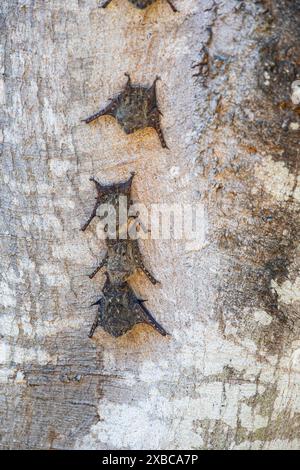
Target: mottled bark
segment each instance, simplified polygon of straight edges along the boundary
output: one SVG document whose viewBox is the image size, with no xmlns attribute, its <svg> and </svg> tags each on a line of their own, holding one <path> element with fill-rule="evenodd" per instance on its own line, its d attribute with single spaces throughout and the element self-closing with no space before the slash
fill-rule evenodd
<svg viewBox="0 0 300 470">
<path fill-rule="evenodd" d="M 1 254 L 0 377 L 1 449 L 91 448 L 96 449 L 239 449 L 300 448 L 300 416 L 299 219 L 300 184 L 297 169 L 299 159 L 300 107 L 293 83 L 300 78 L 300 2 L 296 0 L 177 0 L 178 13 L 173 13 L 167 2 L 159 1 L 142 11 L 121 0 L 115 0 L 105 9 L 97 8 L 97 0 L 1 0 L 0 94 L 1 182 Z M 79 229 L 90 213 L 94 195 L 89 176 L 108 182 L 126 180 L 132 171 L 136 172 L 133 188 L 135 199 L 150 206 L 151 202 L 201 202 L 205 207 L 206 242 L 197 245 L 182 241 L 147 240 L 140 246 L 146 263 L 163 285 L 154 287 L 138 273 L 131 283 L 172 336 L 163 338 L 146 325 L 141 325 L 117 340 L 98 329 L 92 341 L 87 337 L 96 311 L 87 307 L 98 298 L 104 280 L 99 273 L 92 281 L 87 277 L 104 252 L 104 243 L 98 239 L 95 223 L 83 234 Z M 157 85 L 162 127 L 170 150 L 162 148 L 153 128 L 126 135 L 112 117 L 104 117 L 89 125 L 80 121 L 107 103 L 108 98 L 119 92 L 126 82 L 125 72 L 129 72 L 134 82 L 150 86 L 158 74 L 161 78 Z"/>
</svg>

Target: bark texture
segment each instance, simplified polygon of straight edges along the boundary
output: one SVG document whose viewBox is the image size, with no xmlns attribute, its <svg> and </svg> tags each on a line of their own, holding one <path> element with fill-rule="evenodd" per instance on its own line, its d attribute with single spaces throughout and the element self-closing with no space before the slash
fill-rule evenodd
<svg viewBox="0 0 300 470">
<path fill-rule="evenodd" d="M 0 421 L 1 449 L 212 449 L 294 449 L 300 446 L 300 424 L 299 211 L 300 185 L 297 169 L 299 158 L 300 110 L 292 84 L 300 77 L 300 1 L 293 0 L 173 0 L 180 13 L 173 13 L 166 1 L 159 1 L 144 11 L 136 10 L 128 1 L 114 0 L 107 9 L 98 9 L 96 0 L 2 0 L 0 65 L 1 211 Z M 131 171 L 137 171 L 133 187 L 136 200 L 145 203 L 201 202 L 205 207 L 206 241 L 199 245 L 182 241 L 146 240 L 141 247 L 146 262 L 163 286 L 152 286 L 142 275 L 134 277 L 134 288 L 148 303 L 157 320 L 173 335 L 165 340 L 143 324 L 117 341 L 99 329 L 92 341 L 87 336 L 96 311 L 87 307 L 98 298 L 104 280 L 99 273 L 92 282 L 87 276 L 103 254 L 104 245 L 98 238 L 94 223 L 83 235 L 79 229 L 91 211 L 95 191 L 88 179 L 91 175 L 108 183 L 127 179 Z M 159 74 L 158 95 L 162 124 L 169 149 L 162 149 L 154 129 L 126 135 L 113 119 L 105 117 L 88 126 L 80 120 L 96 111 L 123 88 L 128 71 L 136 84 L 150 85 Z"/>
</svg>

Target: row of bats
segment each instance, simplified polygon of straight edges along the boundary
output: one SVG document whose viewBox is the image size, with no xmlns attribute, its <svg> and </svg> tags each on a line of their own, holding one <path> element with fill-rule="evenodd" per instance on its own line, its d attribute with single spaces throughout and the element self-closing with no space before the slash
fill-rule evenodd
<svg viewBox="0 0 300 470">
<path fill-rule="evenodd" d="M 138 240 L 129 238 L 121 238 L 119 207 L 120 196 L 126 197 L 128 207 L 132 203 L 131 196 L 131 189 L 134 172 L 126 182 L 109 185 L 103 185 L 93 178 L 90 179 L 95 183 L 97 193 L 96 202 L 89 218 L 82 228 L 84 232 L 91 222 L 97 215 L 97 209 L 102 204 L 110 204 L 114 208 L 116 215 L 116 238 L 112 238 L 106 237 L 106 254 L 101 262 L 89 277 L 92 278 L 103 268 L 105 268 L 106 280 L 102 291 L 102 295 L 98 301 L 93 304 L 99 307 L 88 337 L 92 337 L 97 326 L 101 326 L 104 330 L 113 336 L 118 337 L 122 335 L 139 323 L 145 323 L 150 325 L 163 336 L 168 335 L 165 330 L 154 318 L 145 306 L 145 300 L 137 298 L 135 294 L 128 283 L 131 276 L 138 270 L 142 271 L 147 277 L 151 283 L 155 285 L 159 283 L 146 267 L 143 262 L 142 256 L 139 247 Z"/>
<path fill-rule="evenodd" d="M 97 193 L 96 202 L 89 218 L 82 228 L 84 232 L 91 222 L 97 215 L 97 210 L 101 204 L 111 204 L 117 214 L 116 238 L 105 237 L 107 250 L 102 261 L 90 275 L 91 280 L 102 268 L 105 268 L 106 279 L 102 291 L 102 295 L 98 301 L 93 304 L 98 306 L 96 315 L 89 334 L 90 339 L 92 336 L 99 325 L 112 336 L 119 337 L 139 323 L 145 323 L 150 325 L 164 337 L 169 333 L 156 321 L 145 305 L 145 300 L 138 298 L 128 283 L 131 276 L 138 270 L 142 271 L 153 285 L 159 283 L 144 264 L 139 247 L 138 240 L 129 238 L 120 239 L 119 196 L 125 196 L 127 200 L 127 205 L 132 204 L 131 195 L 131 190 L 134 173 L 130 177 L 127 181 L 115 184 L 105 185 L 92 178 L 91 179 L 95 184 Z M 127 78 L 127 82 L 123 90 L 102 109 L 84 120 L 88 124 L 105 115 L 111 116 L 115 118 L 126 134 L 131 134 L 136 131 L 150 127 L 154 129 L 157 133 L 162 147 L 168 149 L 160 123 L 161 112 L 157 103 L 156 84 L 160 77 L 154 80 L 153 84 L 149 87 L 132 84 L 129 74 L 125 74 Z M 153 4 L 156 0 L 129 0 L 136 8 L 143 9 Z M 165 0 L 174 12 L 178 11 L 170 0 Z M 112 0 L 106 0 L 99 7 L 106 8 Z"/>
</svg>

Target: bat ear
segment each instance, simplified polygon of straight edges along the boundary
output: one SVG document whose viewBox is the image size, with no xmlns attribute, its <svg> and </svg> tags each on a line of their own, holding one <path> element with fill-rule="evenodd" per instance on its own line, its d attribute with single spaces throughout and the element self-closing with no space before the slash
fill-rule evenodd
<svg viewBox="0 0 300 470">
<path fill-rule="evenodd" d="M 131 172 L 131 175 L 129 179 L 127 185 L 128 183 L 128 189 L 130 192 L 132 184 L 133 180 L 133 177 L 134 179 L 136 173 L 135 172 Z"/>
</svg>

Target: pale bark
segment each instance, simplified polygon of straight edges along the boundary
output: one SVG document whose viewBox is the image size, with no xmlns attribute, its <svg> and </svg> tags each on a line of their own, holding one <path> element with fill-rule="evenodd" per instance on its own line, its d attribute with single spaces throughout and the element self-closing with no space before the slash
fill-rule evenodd
<svg viewBox="0 0 300 470">
<path fill-rule="evenodd" d="M 136 10 L 126 1 L 114 0 L 106 10 L 98 9 L 96 0 L 1 0 L 0 98 L 1 110 L 1 261 L 0 372 L 1 448 L 34 449 L 40 448 L 145 449 L 241 449 L 300 448 L 300 368 L 298 247 L 300 187 L 296 169 L 299 156 L 299 108 L 291 101 L 291 85 L 299 75 L 299 1 L 174 0 L 180 12 L 175 15 L 166 2 L 159 1 L 145 11 Z M 142 248 L 145 259 L 163 286 L 153 286 L 141 275 L 135 276 L 133 286 L 144 297 L 155 316 L 171 334 L 167 340 L 142 324 L 117 341 L 98 329 L 92 341 L 87 336 L 96 311 L 87 307 L 100 293 L 103 279 L 99 274 L 92 282 L 87 276 L 103 253 L 105 245 L 97 238 L 96 223 L 83 234 L 79 229 L 91 211 L 95 194 L 88 177 L 94 176 L 105 182 L 125 180 L 135 170 L 134 199 L 141 202 L 202 202 L 205 206 L 206 243 L 192 247 L 184 241 L 144 241 Z M 159 74 L 158 94 L 164 132 L 170 151 L 162 149 L 154 131 L 148 130 L 127 136 L 112 118 L 102 118 L 89 126 L 81 122 L 120 91 L 126 80 L 123 72 L 130 72 L 133 82 L 150 85 Z M 208 58 L 208 67 L 192 65 Z"/>
</svg>

